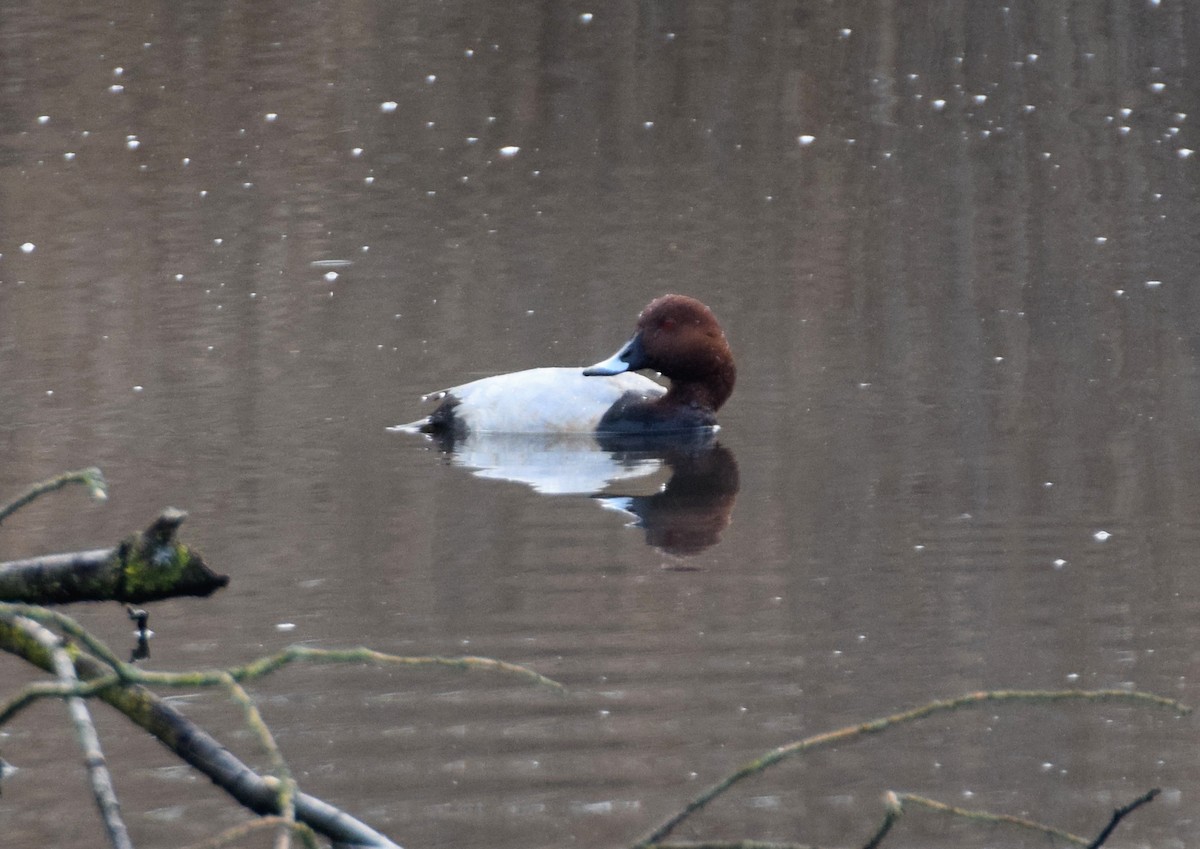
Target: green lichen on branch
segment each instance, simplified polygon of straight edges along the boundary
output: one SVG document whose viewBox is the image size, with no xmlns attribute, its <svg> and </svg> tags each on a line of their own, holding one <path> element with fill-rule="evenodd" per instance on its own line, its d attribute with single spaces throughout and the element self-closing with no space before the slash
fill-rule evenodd
<svg viewBox="0 0 1200 849">
<path fill-rule="evenodd" d="M 177 540 L 174 533 L 187 515 L 182 511 L 168 507 L 147 530 L 129 537 L 114 548 L 46 556 L 0 564 L 0 600 L 38 604 L 61 604 L 82 601 L 114 600 L 131 603 L 139 603 L 179 596 L 206 596 L 228 584 L 228 577 L 214 573 L 196 550 Z"/>
<path fill-rule="evenodd" d="M 120 576 L 118 595 L 120 601 L 139 603 L 180 595 L 207 595 L 228 583 L 228 577 L 216 575 L 209 569 L 197 552 L 175 538 L 175 532 L 186 517 L 185 511 L 167 507 L 149 528 L 126 539 L 114 550 L 115 566 Z"/>
<path fill-rule="evenodd" d="M 173 587 L 188 583 L 190 572 L 204 562 L 186 545 L 174 540 L 172 536 L 163 536 L 149 532 L 132 536 L 117 546 L 112 556 L 120 576 L 119 594 L 124 599 L 132 601 L 160 597 L 171 592 Z M 165 513 L 155 525 L 164 521 Z"/>
</svg>

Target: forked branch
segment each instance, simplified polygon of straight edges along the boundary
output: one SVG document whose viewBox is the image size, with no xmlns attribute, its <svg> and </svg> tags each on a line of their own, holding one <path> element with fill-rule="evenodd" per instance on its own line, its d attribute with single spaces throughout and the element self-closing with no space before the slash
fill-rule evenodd
<svg viewBox="0 0 1200 849">
<path fill-rule="evenodd" d="M 1179 714 L 1187 714 L 1192 710 L 1178 701 L 1147 693 L 1122 690 L 1078 691 L 1022 691 L 1002 690 L 970 693 L 953 699 L 937 700 L 910 710 L 806 738 L 777 748 L 746 764 L 690 801 L 683 809 L 668 819 L 635 845 L 635 849 L 643 849 L 660 843 L 684 821 L 744 779 L 757 775 L 790 757 L 880 733 L 895 726 L 912 722 L 940 713 L 997 702 L 1045 703 L 1067 701 L 1122 702 L 1168 708 Z"/>
</svg>

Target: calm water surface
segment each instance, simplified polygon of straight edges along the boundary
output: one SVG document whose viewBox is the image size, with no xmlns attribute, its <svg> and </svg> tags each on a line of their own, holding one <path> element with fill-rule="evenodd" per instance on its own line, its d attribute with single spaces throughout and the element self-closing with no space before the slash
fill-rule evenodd
<svg viewBox="0 0 1200 849">
<path fill-rule="evenodd" d="M 499 674 L 291 667 L 252 688 L 300 783 L 412 847 L 624 846 L 707 786 L 762 752 L 795 739 L 973 689 L 1135 688 L 1200 703 L 1200 474 L 1197 257 L 1200 16 L 1173 0 L 1112 9 L 1052 4 L 830 3 L 486 4 L 451 3 L 84 5 L 0 5 L 5 76 L 0 112 L 0 499 L 61 470 L 99 464 L 112 482 L 107 505 L 74 492 L 47 498 L 3 525 L 0 559 L 110 544 L 172 504 L 190 511 L 184 533 L 233 584 L 214 599 L 153 605 L 153 668 L 232 666 L 295 642 L 411 654 L 482 654 L 530 666 L 570 688 L 561 698 Z M 1120 846 L 1186 847 L 1200 839 L 1196 720 L 1116 705 L 1012 706 L 940 718 L 775 768 L 712 806 L 678 836 L 861 845 L 879 820 L 888 788 L 1095 834 L 1115 807 L 1157 786 L 1164 794 L 1121 825 Z M 714 307 L 738 356 L 739 382 L 714 446 L 671 453 L 610 452 L 541 445 L 440 446 L 384 428 L 422 415 L 419 395 L 484 373 L 598 361 L 626 339 L 642 305 L 667 290 L 692 294 Z M 47 704 L 5 727 L 0 755 L 20 768 L 0 797 L 6 846 L 94 846 L 101 836 L 61 707 Z M 121 719 L 97 714 L 136 844 L 184 846 L 246 816 Z M 896 846 L 1041 845 L 1041 840 L 913 813 L 889 839 Z M 259 769 L 267 762 L 222 696 L 178 693 L 179 705 Z M 72 612 L 124 651 L 131 626 L 115 604 Z M 5 660 L 5 697 L 30 673 Z"/>
</svg>

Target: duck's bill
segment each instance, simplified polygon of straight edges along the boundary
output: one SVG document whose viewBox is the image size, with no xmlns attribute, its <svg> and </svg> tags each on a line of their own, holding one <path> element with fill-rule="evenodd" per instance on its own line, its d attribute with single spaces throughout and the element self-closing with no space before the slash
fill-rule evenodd
<svg viewBox="0 0 1200 849">
<path fill-rule="evenodd" d="M 609 376 L 636 370 L 640 367 L 639 363 L 642 357 L 640 336 L 635 336 L 610 358 L 584 369 L 582 373 L 586 376 Z"/>
</svg>

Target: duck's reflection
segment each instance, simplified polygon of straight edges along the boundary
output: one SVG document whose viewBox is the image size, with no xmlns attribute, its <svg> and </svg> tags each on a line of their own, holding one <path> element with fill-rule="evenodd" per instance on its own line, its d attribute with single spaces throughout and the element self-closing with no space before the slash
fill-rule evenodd
<svg viewBox="0 0 1200 849">
<path fill-rule="evenodd" d="M 451 463 L 471 469 L 476 476 L 522 483 L 545 495 L 586 495 L 594 498 L 603 506 L 632 516 L 631 525 L 645 529 L 647 544 L 677 555 L 694 554 L 716 544 L 730 520 L 739 485 L 738 467 L 731 451 L 718 443 L 711 430 L 694 434 L 643 436 L 611 435 L 473 434 L 461 438 L 446 433 L 430 436 Z"/>
</svg>

